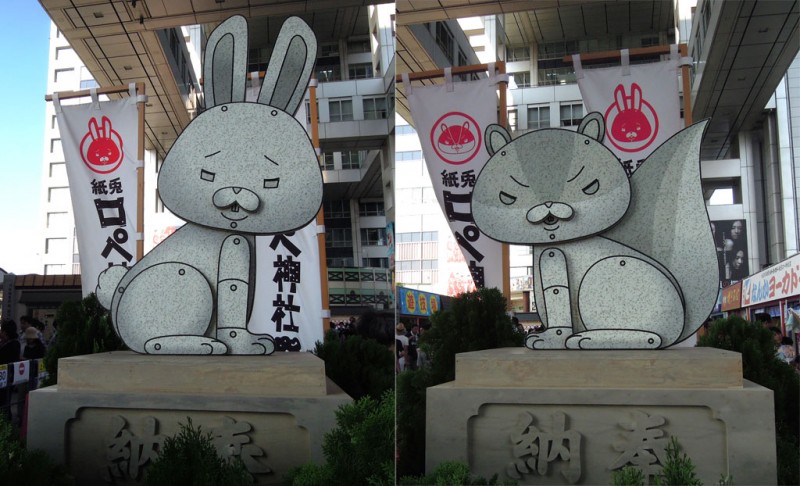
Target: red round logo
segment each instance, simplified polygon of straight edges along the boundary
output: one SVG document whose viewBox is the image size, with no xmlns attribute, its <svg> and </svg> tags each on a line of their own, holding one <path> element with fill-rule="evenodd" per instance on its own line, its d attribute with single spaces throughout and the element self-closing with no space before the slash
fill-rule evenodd
<svg viewBox="0 0 800 486">
<path fill-rule="evenodd" d="M 95 117 L 90 118 L 88 126 L 89 130 L 80 142 L 80 151 L 82 159 L 88 168 L 99 174 L 107 174 L 115 171 L 123 161 L 123 143 L 121 137 L 112 127 L 111 121 L 104 115 L 99 126 Z"/>
<path fill-rule="evenodd" d="M 437 155 L 446 163 L 454 165 L 459 165 L 467 163 L 475 157 L 481 145 L 481 129 L 472 117 L 464 113 L 458 112 L 450 112 L 439 118 L 434 124 L 430 134 L 430 138 L 432 146 Z"/>
<path fill-rule="evenodd" d="M 626 95 L 624 86 L 620 84 L 614 89 L 614 100 L 605 113 L 606 125 L 610 128 L 608 132 L 609 139 L 613 146 L 625 152 L 636 152 L 644 149 L 653 143 L 658 132 L 659 124 L 657 115 L 653 107 L 643 98 L 640 86 L 632 82 L 630 95 Z"/>
</svg>

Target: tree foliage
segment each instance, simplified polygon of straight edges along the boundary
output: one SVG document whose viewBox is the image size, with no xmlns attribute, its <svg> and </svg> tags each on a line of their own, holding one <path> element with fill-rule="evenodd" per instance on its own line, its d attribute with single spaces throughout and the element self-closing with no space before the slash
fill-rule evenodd
<svg viewBox="0 0 800 486">
<path fill-rule="evenodd" d="M 66 302 L 62 304 L 57 313 L 58 332 L 55 342 L 47 351 L 44 360 L 49 376 L 46 384 L 54 384 L 57 380 L 58 361 L 60 358 L 126 349 L 125 345 L 115 332 L 108 311 L 102 307 L 94 294 L 91 294 L 79 302 Z"/>
<path fill-rule="evenodd" d="M 721 319 L 712 323 L 707 334 L 699 338 L 698 345 L 739 352 L 742 356 L 743 377 L 773 391 L 774 402 L 778 472 L 778 484 L 800 484 L 800 417 L 796 411 L 800 401 L 800 377 L 791 366 L 776 357 L 773 332 L 758 323 L 749 322 L 739 317 L 734 316 L 727 319 Z"/>
</svg>

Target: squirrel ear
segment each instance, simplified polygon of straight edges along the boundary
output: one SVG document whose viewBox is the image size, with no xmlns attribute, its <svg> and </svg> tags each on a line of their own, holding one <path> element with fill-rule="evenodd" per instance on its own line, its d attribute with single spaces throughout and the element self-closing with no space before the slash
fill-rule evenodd
<svg viewBox="0 0 800 486">
<path fill-rule="evenodd" d="M 304 97 L 316 58 L 317 50 L 317 44 L 315 35 L 308 25 L 298 17 L 290 17 L 284 22 L 276 41 L 257 102 L 278 108 L 290 114 L 294 114 L 302 101 Z"/>
<path fill-rule="evenodd" d="M 582 119 L 578 129 L 578 132 L 590 137 L 602 143 L 605 132 L 605 125 L 603 117 L 599 112 L 592 112 Z"/>
<path fill-rule="evenodd" d="M 488 153 L 492 156 L 511 141 L 511 136 L 505 128 L 496 124 L 490 124 L 485 131 L 485 143 Z"/>
<path fill-rule="evenodd" d="M 246 70 L 248 37 L 247 32 L 247 24 L 244 17 L 237 15 L 227 19 L 214 30 L 208 39 L 205 50 L 203 71 L 205 103 L 207 109 L 217 105 L 233 102 L 243 102 L 245 98 Z"/>
</svg>

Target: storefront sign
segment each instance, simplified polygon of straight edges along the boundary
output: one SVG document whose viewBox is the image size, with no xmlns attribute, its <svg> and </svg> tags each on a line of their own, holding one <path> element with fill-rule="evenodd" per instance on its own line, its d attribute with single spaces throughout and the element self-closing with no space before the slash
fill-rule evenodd
<svg viewBox="0 0 800 486">
<path fill-rule="evenodd" d="M 743 299 L 742 306 L 746 307 L 766 302 L 778 300 L 800 295 L 800 254 L 796 254 L 788 259 L 750 277 L 744 280 L 743 289 Z"/>
<path fill-rule="evenodd" d="M 406 315 L 423 316 L 429 316 L 438 311 L 441 307 L 441 297 L 435 294 L 423 292 L 417 290 L 400 287 L 398 287 L 398 301 L 400 305 L 400 314 Z"/>
<path fill-rule="evenodd" d="M 742 293 L 742 282 L 738 282 L 722 289 L 722 303 L 721 310 L 722 312 L 738 309 L 742 307 L 741 303 Z"/>
</svg>

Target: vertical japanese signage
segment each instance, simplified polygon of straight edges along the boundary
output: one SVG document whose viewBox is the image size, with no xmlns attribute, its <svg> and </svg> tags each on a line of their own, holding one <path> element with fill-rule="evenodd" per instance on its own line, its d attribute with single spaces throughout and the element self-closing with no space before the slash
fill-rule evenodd
<svg viewBox="0 0 800 486">
<path fill-rule="evenodd" d="M 598 112 L 603 115 L 606 125 L 604 143 L 621 161 L 630 176 L 656 148 L 681 129 L 680 106 L 678 91 L 678 62 L 676 49 L 674 57 L 668 61 L 646 64 L 628 65 L 623 54 L 623 65 L 609 68 L 583 69 L 577 56 L 573 56 L 579 88 L 587 112 Z"/>
<path fill-rule="evenodd" d="M 317 241 L 318 227 L 313 219 L 308 225 L 296 231 L 256 237 L 256 282 L 255 297 L 249 325 L 251 332 L 269 334 L 275 338 L 276 351 L 306 351 L 313 350 L 317 341 L 323 341 L 321 275 L 319 246 Z M 294 117 L 306 128 L 306 108 L 302 103 Z"/>
<path fill-rule="evenodd" d="M 407 93 L 411 115 L 415 123 L 435 194 L 467 263 L 475 286 L 503 288 L 502 245 L 482 234 L 474 223 L 471 211 L 471 196 L 476 178 L 490 156 L 484 146 L 483 134 L 487 126 L 497 122 L 497 101 L 496 88 L 488 78 L 471 82 L 454 82 L 441 85 L 415 87 Z"/>
<path fill-rule="evenodd" d="M 137 188 L 138 115 L 135 95 L 122 100 L 64 106 L 55 100 L 57 118 L 69 183 L 80 256 L 83 296 L 95 290 L 99 273 L 112 265 L 131 266 L 135 261 L 136 250 Z"/>
</svg>

